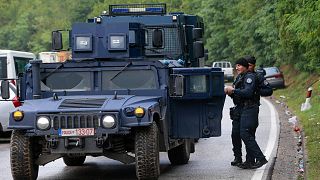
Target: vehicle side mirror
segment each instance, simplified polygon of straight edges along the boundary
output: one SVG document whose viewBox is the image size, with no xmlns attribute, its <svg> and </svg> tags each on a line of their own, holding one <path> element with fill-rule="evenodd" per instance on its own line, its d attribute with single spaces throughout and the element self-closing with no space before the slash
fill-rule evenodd
<svg viewBox="0 0 320 180">
<path fill-rule="evenodd" d="M 193 28 L 192 31 L 192 35 L 194 40 L 198 40 L 202 38 L 203 37 L 203 33 L 202 28 Z"/>
<path fill-rule="evenodd" d="M 204 49 L 204 58 L 206 62 L 208 59 L 208 49 Z"/>
<path fill-rule="evenodd" d="M 176 75 L 171 75 L 170 78 L 170 90 L 169 88 L 170 97 L 182 97 L 184 94 L 184 77 L 183 75 L 179 75 L 175 74 Z"/>
<path fill-rule="evenodd" d="M 195 58 L 200 58 L 204 57 L 204 46 L 202 41 L 196 41 L 194 42 L 193 43 L 193 47 L 194 55 L 193 53 L 194 57 Z"/>
<path fill-rule="evenodd" d="M 154 47 L 158 47 L 159 48 L 163 46 L 163 31 L 159 29 L 155 29 L 153 32 L 152 39 L 153 45 Z"/>
<path fill-rule="evenodd" d="M 10 97 L 9 85 L 9 81 L 7 81 L 3 80 L 2 82 L 1 80 L 1 95 L 2 99 L 9 99 Z"/>
<path fill-rule="evenodd" d="M 61 50 L 63 49 L 62 34 L 61 32 L 57 31 L 53 31 L 52 34 L 52 49 L 55 50 Z"/>
</svg>

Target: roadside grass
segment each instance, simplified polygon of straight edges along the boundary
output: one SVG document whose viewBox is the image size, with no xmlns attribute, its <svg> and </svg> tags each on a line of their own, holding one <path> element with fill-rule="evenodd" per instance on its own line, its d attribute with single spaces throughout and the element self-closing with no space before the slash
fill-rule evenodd
<svg viewBox="0 0 320 180">
<path fill-rule="evenodd" d="M 320 75 L 311 74 L 305 73 L 300 73 L 294 70 L 293 66 L 284 66 L 280 68 L 283 72 L 285 77 L 287 87 L 284 89 L 275 90 L 273 96 L 277 99 L 283 101 L 289 108 L 293 114 L 297 116 L 305 136 L 305 140 L 307 151 L 306 167 L 305 167 L 307 179 L 318 179 L 320 172 Z M 307 90 L 310 84 L 317 82 L 312 85 L 313 89 L 312 94 L 311 101 L 312 109 L 302 112 L 300 108 L 301 108 L 301 104 L 305 102 Z"/>
</svg>

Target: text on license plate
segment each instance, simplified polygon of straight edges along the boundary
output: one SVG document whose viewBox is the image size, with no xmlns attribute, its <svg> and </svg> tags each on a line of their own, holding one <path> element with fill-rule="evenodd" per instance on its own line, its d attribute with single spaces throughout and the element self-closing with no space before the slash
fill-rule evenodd
<svg viewBox="0 0 320 180">
<path fill-rule="evenodd" d="M 94 128 L 77 128 L 75 129 L 60 129 L 58 130 L 59 136 L 93 136 L 95 132 Z"/>
</svg>

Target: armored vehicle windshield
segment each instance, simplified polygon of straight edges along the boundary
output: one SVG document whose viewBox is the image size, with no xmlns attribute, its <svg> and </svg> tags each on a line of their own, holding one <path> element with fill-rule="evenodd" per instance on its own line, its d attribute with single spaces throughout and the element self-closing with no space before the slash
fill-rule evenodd
<svg viewBox="0 0 320 180">
<path fill-rule="evenodd" d="M 83 91 L 106 90 L 124 90 L 131 89 L 129 90 L 150 89 L 156 89 L 159 87 L 157 77 L 157 70 L 148 66 L 137 66 L 139 67 L 131 66 L 127 66 L 123 67 L 119 66 L 120 67 L 107 67 L 98 72 L 86 69 L 85 70 L 79 69 L 66 68 L 62 71 L 55 72 L 49 75 L 49 73 L 43 73 L 41 74 L 43 78 L 41 82 L 41 91 Z M 98 79 L 101 78 L 101 82 L 93 79 L 95 76 L 99 76 Z M 99 87 L 95 89 L 94 87 Z"/>
</svg>

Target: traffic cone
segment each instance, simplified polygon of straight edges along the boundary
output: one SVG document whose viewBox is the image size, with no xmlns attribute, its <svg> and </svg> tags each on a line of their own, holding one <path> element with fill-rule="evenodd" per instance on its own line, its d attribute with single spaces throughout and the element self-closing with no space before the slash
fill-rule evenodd
<svg viewBox="0 0 320 180">
<path fill-rule="evenodd" d="M 301 106 L 301 111 L 305 111 L 310 109 L 312 107 L 310 102 L 312 93 L 312 89 L 313 91 L 312 87 L 309 87 L 307 91 L 307 93 L 305 103 L 304 102 Z"/>
</svg>

